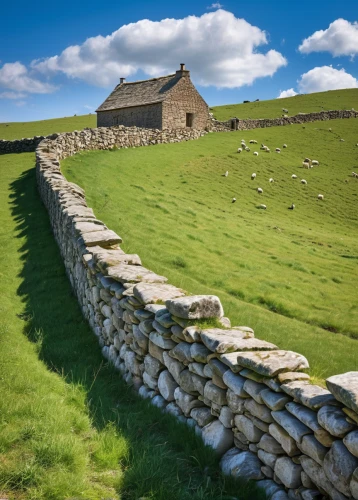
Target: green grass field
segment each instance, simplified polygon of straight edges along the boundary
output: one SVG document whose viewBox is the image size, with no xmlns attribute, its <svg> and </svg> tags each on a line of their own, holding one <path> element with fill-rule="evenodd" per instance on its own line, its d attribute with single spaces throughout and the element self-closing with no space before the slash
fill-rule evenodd
<svg viewBox="0 0 358 500">
<path fill-rule="evenodd" d="M 0 497 L 12 500 L 114 499 L 181 500 L 216 500 L 264 498 L 254 485 L 242 485 L 219 474 L 218 459 L 189 429 L 137 397 L 103 359 L 96 339 L 84 319 L 65 272 L 62 260 L 51 230 L 46 210 L 37 193 L 33 153 L 0 156 L 0 245 L 2 249 L 0 323 Z"/>
<path fill-rule="evenodd" d="M 216 293 L 222 298 L 225 311 L 234 324 L 246 324 L 254 328 L 257 336 L 306 355 L 311 364 L 313 376 L 322 377 L 358 368 L 358 337 L 357 270 L 358 258 L 357 209 L 358 181 L 349 175 L 358 163 L 358 121 L 352 119 L 309 124 L 305 127 L 299 126 L 282 127 L 244 132 L 209 134 L 198 141 L 124 150 L 82 153 L 63 161 L 63 171 L 68 179 L 84 186 L 89 206 L 93 207 L 97 216 L 123 237 L 125 251 L 141 255 L 145 266 L 167 276 L 171 282 L 193 293 Z M 280 154 L 260 152 L 257 158 L 252 152 L 240 154 L 236 152 L 242 138 L 248 140 L 252 138 L 269 145 L 273 150 L 285 142 L 289 145 Z M 309 170 L 302 169 L 302 160 L 306 155 L 320 161 L 320 166 Z M 262 203 L 267 204 L 267 211 L 256 208 Z M 316 199 L 319 192 L 325 196 L 323 202 Z M 287 210 L 292 202 L 296 205 L 295 211 Z M 256 181 L 250 180 L 253 172 L 257 173 Z M 257 193 L 257 187 L 264 189 L 262 196 Z M 307 179 L 307 186 L 300 183 L 302 178 Z M 230 203 L 234 196 L 238 201 L 234 204 Z M 270 176 L 276 180 L 269 184 Z M 228 178 L 222 175 L 229 170 Z"/>
<path fill-rule="evenodd" d="M 238 104 L 233 104 L 218 106 L 211 108 L 215 118 L 219 120 L 226 120 L 233 117 L 237 117 L 243 119 L 272 118 L 281 117 L 284 113 L 281 108 L 288 109 L 288 116 L 292 116 L 301 113 L 318 112 L 328 110 L 354 109 L 358 110 L 358 89 L 345 89 L 332 91 L 316 93 L 305 95 L 299 95 L 288 98 Z"/>
<path fill-rule="evenodd" d="M 69 132 L 89 127 L 96 127 L 97 120 L 96 118 L 96 114 L 87 114 L 89 115 L 84 115 L 69 117 L 31 122 L 16 122 L 0 123 L 0 139 L 7 140 L 11 140 L 32 137 L 36 135 L 48 135 L 57 132 Z"/>
</svg>

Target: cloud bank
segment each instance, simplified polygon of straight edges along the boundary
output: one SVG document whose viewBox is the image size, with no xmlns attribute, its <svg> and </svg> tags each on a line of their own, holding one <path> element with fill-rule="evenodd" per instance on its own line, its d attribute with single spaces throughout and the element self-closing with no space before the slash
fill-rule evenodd
<svg viewBox="0 0 358 500">
<path fill-rule="evenodd" d="M 293 88 L 283 91 L 281 91 L 278 97 L 279 98 L 283 98 L 292 97 L 298 94 L 297 93 Z"/>
<path fill-rule="evenodd" d="M 319 52 L 326 51 L 331 53 L 334 57 L 341 56 L 349 56 L 354 57 L 358 52 L 358 22 L 350 23 L 349 21 L 342 19 L 337 19 L 329 25 L 328 29 L 317 31 L 303 41 L 299 47 L 299 51 L 306 54 L 314 52 Z"/>
<path fill-rule="evenodd" d="M 215 86 L 221 88 L 236 88 L 251 84 L 258 78 L 271 76 L 281 67 L 286 65 L 287 61 L 281 53 L 275 50 L 264 52 L 258 52 L 258 48 L 268 44 L 266 32 L 224 10 L 220 9 L 214 12 L 204 14 L 200 17 L 191 16 L 181 19 L 165 19 L 158 22 L 143 20 L 123 26 L 108 36 L 98 36 L 89 38 L 81 45 L 68 46 L 61 54 L 41 60 L 34 60 L 30 66 L 45 75 L 50 76 L 61 73 L 70 78 L 80 79 L 90 84 L 105 87 L 111 86 L 117 83 L 119 78 L 134 75 L 140 70 L 153 77 L 172 72 L 178 68 L 181 61 L 191 70 L 194 81 L 203 86 Z"/>
<path fill-rule="evenodd" d="M 19 62 L 12 63 L 5 63 L 0 69 L 0 88 L 10 89 L 10 92 L 2 92 L 1 94 L 2 98 L 13 99 L 24 97 L 24 93 L 29 93 L 44 94 L 53 92 L 56 88 L 55 86 L 45 83 L 30 75 L 28 70 L 24 65 Z"/>
</svg>

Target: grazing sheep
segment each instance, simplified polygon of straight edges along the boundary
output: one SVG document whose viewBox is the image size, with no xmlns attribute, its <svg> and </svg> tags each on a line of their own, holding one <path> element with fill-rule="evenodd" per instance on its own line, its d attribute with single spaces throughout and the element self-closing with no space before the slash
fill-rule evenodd
<svg viewBox="0 0 358 500">
<path fill-rule="evenodd" d="M 303 161 L 310 164 L 311 166 L 312 160 L 309 158 L 305 158 Z"/>
<path fill-rule="evenodd" d="M 341 142 L 345 142 L 345 140 L 341 138 L 340 141 Z"/>
<path fill-rule="evenodd" d="M 242 148 L 238 148 L 237 152 L 240 153 L 242 152 Z"/>
<path fill-rule="evenodd" d="M 232 203 L 235 203 L 236 202 L 236 198 L 234 198 L 236 197 L 232 198 Z"/>
<path fill-rule="evenodd" d="M 318 194 L 318 198 L 319 200 L 323 200 L 324 199 L 324 195 L 320 194 Z"/>
<path fill-rule="evenodd" d="M 273 183 L 274 181 L 273 177 L 272 179 L 271 177 L 269 180 L 270 183 Z"/>
<path fill-rule="evenodd" d="M 356 145 L 358 148 L 358 143 Z"/>
<path fill-rule="evenodd" d="M 270 148 L 266 147 L 265 150 L 265 152 L 270 153 L 271 152 Z"/>
<path fill-rule="evenodd" d="M 358 178 L 358 173 L 352 172 L 352 177 Z"/>
<path fill-rule="evenodd" d="M 254 173 L 251 175 L 251 178 L 253 181 L 256 177 L 256 173 Z"/>
<path fill-rule="evenodd" d="M 252 144 L 257 144 L 257 141 L 255 140 L 250 140 L 249 143 Z"/>
<path fill-rule="evenodd" d="M 287 144 L 283 144 L 283 148 L 287 148 Z"/>
<path fill-rule="evenodd" d="M 247 147 L 246 146 L 245 151 L 250 152 L 251 151 L 249 147 Z"/>
<path fill-rule="evenodd" d="M 295 205 L 292 203 L 290 207 L 287 208 L 291 210 L 295 209 Z"/>
<path fill-rule="evenodd" d="M 307 182 L 305 179 L 301 179 L 301 184 L 305 184 L 306 186 Z"/>
<path fill-rule="evenodd" d="M 302 165 L 303 168 L 309 169 L 310 168 L 310 164 L 307 162 L 303 162 Z"/>
<path fill-rule="evenodd" d="M 291 178 L 293 179 L 297 179 L 297 175 L 293 174 L 292 174 Z"/>
<path fill-rule="evenodd" d="M 228 177 L 229 172 L 227 170 L 224 175 L 223 173 L 223 176 Z"/>
<path fill-rule="evenodd" d="M 274 150 L 278 153 L 282 152 L 281 151 L 281 149 L 279 148 L 277 148 Z"/>
<path fill-rule="evenodd" d="M 257 152 L 252 153 L 256 156 L 258 156 L 259 153 Z"/>
<path fill-rule="evenodd" d="M 312 166 L 318 166 L 319 165 L 319 161 L 315 160 L 312 160 Z"/>
<path fill-rule="evenodd" d="M 332 132 L 332 128 L 329 128 L 328 131 L 331 132 Z"/>
<path fill-rule="evenodd" d="M 282 108 L 282 110 L 284 113 L 288 113 L 288 110 L 286 108 Z"/>
<path fill-rule="evenodd" d="M 260 204 L 258 207 L 259 209 L 263 209 L 266 210 L 267 208 L 268 207 L 264 204 Z"/>
<path fill-rule="evenodd" d="M 257 192 L 260 194 L 264 193 L 263 192 L 263 189 L 261 188 L 257 188 Z"/>
</svg>

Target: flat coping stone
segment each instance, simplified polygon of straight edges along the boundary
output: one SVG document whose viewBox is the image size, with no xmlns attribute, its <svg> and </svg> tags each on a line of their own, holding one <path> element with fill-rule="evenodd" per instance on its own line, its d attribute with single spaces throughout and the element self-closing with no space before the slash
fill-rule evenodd
<svg viewBox="0 0 358 500">
<path fill-rule="evenodd" d="M 119 265 L 108 268 L 108 276 L 122 283 L 137 283 L 141 282 L 158 283 L 165 283 L 168 279 L 153 272 L 141 266 L 121 264 Z"/>
<path fill-rule="evenodd" d="M 297 371 L 309 368 L 308 360 L 302 355 L 291 351 L 277 350 L 273 350 L 271 351 L 261 351 L 238 353 L 238 357 L 237 360 L 238 364 L 255 372 L 267 377 L 273 377 L 282 372 Z"/>
<path fill-rule="evenodd" d="M 281 385 L 282 390 L 288 394 L 296 400 L 309 408 L 313 410 L 319 410 L 322 406 L 329 405 L 340 406 L 340 404 L 329 391 L 320 387 L 320 386 L 308 384 L 307 382 L 303 381 L 296 381 Z"/>
<path fill-rule="evenodd" d="M 203 343 L 212 351 L 220 354 L 227 353 L 233 353 L 237 351 L 243 352 L 244 351 L 256 351 L 273 350 L 277 349 L 277 346 L 271 343 L 259 339 L 253 338 L 253 334 L 248 331 L 244 331 L 236 329 L 224 330 L 215 328 L 209 329 L 202 330 L 201 335 Z M 234 360 L 234 355 L 230 359 Z"/>
<path fill-rule="evenodd" d="M 223 308 L 218 297 L 213 295 L 197 295 L 193 296 L 188 296 L 176 299 L 170 299 L 166 301 L 166 306 L 171 314 L 180 318 L 187 319 L 214 318 L 214 317 L 221 318 L 224 314 Z"/>
<path fill-rule="evenodd" d="M 134 296 L 143 304 L 156 303 L 159 301 L 164 302 L 169 299 L 180 297 L 184 296 L 186 294 L 182 290 L 174 286 L 169 284 L 145 283 L 141 282 L 136 285 L 133 289 Z"/>
<path fill-rule="evenodd" d="M 81 242 L 88 246 L 98 246 L 96 245 L 104 246 L 108 246 L 120 243 L 122 242 L 122 238 L 113 231 L 108 229 L 103 230 L 99 230 L 83 233 L 80 238 Z"/>
<path fill-rule="evenodd" d="M 357 413 L 358 413 L 358 371 L 353 372 L 349 372 L 342 374 L 332 376 L 326 379 L 326 384 L 328 388 L 337 400 L 344 404 L 349 408 Z"/>
</svg>

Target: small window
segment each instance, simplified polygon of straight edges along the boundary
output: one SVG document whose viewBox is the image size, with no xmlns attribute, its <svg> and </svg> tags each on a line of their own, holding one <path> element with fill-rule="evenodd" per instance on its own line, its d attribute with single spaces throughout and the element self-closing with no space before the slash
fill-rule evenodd
<svg viewBox="0 0 358 500">
<path fill-rule="evenodd" d="M 194 115 L 193 113 L 186 113 L 186 127 L 190 127 L 191 128 L 193 127 L 193 123 Z"/>
</svg>

